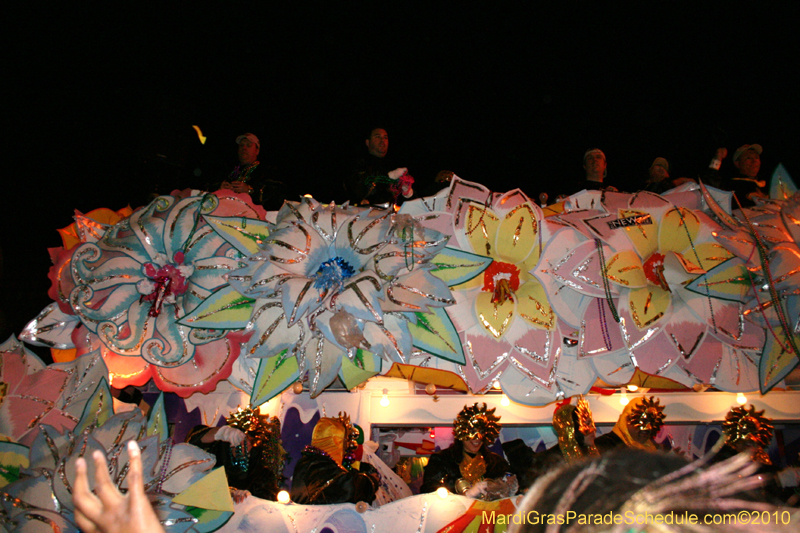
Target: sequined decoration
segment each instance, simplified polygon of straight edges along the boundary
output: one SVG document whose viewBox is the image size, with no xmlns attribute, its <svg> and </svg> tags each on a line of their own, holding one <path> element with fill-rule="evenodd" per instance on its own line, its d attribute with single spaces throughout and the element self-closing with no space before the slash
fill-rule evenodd
<svg viewBox="0 0 800 533">
<path fill-rule="evenodd" d="M 473 484 L 482 479 L 486 471 L 486 466 L 485 461 L 482 455 L 476 453 L 475 457 L 469 457 L 466 453 L 464 458 L 460 464 L 459 469 L 462 476 L 465 479 L 471 484 Z"/>
</svg>

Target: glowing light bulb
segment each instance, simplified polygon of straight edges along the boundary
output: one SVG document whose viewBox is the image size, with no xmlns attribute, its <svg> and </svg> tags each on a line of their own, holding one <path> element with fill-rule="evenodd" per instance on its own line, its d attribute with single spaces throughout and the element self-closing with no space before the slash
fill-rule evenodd
<svg viewBox="0 0 800 533">
<path fill-rule="evenodd" d="M 435 439 L 435 428 L 431 428 L 430 435 L 429 435 L 431 439 Z"/>
<path fill-rule="evenodd" d="M 493 388 L 496 390 L 500 390 L 501 388 L 501 386 L 498 380 L 495 380 L 493 383 Z"/>
<path fill-rule="evenodd" d="M 501 405 L 505 407 L 507 407 L 510 405 L 510 401 L 508 397 L 504 394 L 501 399 Z"/>
<path fill-rule="evenodd" d="M 743 405 L 747 403 L 747 399 L 744 395 L 743 393 L 739 392 L 738 394 L 737 392 L 736 400 L 739 405 Z"/>
<path fill-rule="evenodd" d="M 619 399 L 621 405 L 625 406 L 629 403 L 629 399 L 625 390 L 626 389 L 622 389 L 621 393 L 620 400 Z"/>
<path fill-rule="evenodd" d="M 277 501 L 282 504 L 286 504 L 290 502 L 291 500 L 289 492 L 285 490 L 281 490 L 277 495 Z"/>
<path fill-rule="evenodd" d="M 638 389 L 639 388 L 638 385 L 632 384 L 628 384 L 627 387 L 628 391 L 632 392 L 636 392 Z"/>
<path fill-rule="evenodd" d="M 383 393 L 382 397 L 380 401 L 380 405 L 383 407 L 388 407 L 390 403 L 388 396 L 388 389 L 383 389 Z"/>
<path fill-rule="evenodd" d="M 436 490 L 436 494 L 441 498 L 446 499 L 449 493 L 446 487 L 440 487 Z"/>
</svg>

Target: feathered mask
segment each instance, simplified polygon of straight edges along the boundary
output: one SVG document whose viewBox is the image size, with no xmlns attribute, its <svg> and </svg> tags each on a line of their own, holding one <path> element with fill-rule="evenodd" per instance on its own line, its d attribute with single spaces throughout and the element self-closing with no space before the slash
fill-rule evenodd
<svg viewBox="0 0 800 533">
<path fill-rule="evenodd" d="M 649 431 L 653 434 L 657 433 L 664 424 L 664 420 L 666 416 L 664 413 L 664 407 L 660 405 L 660 401 L 652 396 L 648 398 L 644 398 L 636 405 L 631 410 L 628 419 L 630 425 L 637 428 L 642 431 Z"/>
<path fill-rule="evenodd" d="M 456 439 L 464 441 L 480 438 L 486 443 L 491 443 L 498 437 L 501 427 L 499 423 L 500 417 L 494 415 L 496 408 L 488 409 L 485 402 L 480 408 L 476 402 L 473 406 L 465 406 L 454 421 L 454 428 L 453 432 Z"/>
<path fill-rule="evenodd" d="M 726 442 L 735 448 L 739 444 L 752 443 L 756 448 L 753 455 L 754 459 L 765 464 L 771 464 L 771 460 L 763 450 L 769 444 L 772 439 L 774 428 L 769 419 L 763 416 L 764 410 L 758 411 L 751 405 L 748 410 L 743 407 L 735 407 L 731 409 L 722 425 L 723 431 L 726 437 Z"/>
</svg>

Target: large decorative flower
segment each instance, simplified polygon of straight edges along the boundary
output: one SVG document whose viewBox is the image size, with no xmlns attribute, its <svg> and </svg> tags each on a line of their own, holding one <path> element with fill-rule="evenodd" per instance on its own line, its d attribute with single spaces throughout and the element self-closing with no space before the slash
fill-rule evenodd
<svg viewBox="0 0 800 533">
<path fill-rule="evenodd" d="M 72 255 L 71 274 L 74 285 L 69 297 L 70 306 L 89 330 L 97 335 L 109 350 L 122 356 L 141 356 L 150 364 L 165 367 L 177 367 L 192 359 L 196 346 L 219 338 L 225 333 L 209 334 L 178 324 L 177 319 L 194 308 L 215 290 L 225 284 L 225 275 L 239 266 L 238 255 L 200 216 L 216 210 L 220 200 L 214 195 L 207 194 L 202 196 L 162 196 L 109 229 L 97 243 L 84 243 Z"/>
<path fill-rule="evenodd" d="M 246 345 L 247 356 L 272 357 L 286 352 L 298 358 L 300 375 L 310 369 L 312 394 L 317 395 L 336 377 L 345 354 L 353 361 L 359 351 L 368 351 L 388 361 L 405 362 L 411 351 L 411 338 L 403 312 L 423 311 L 452 303 L 447 285 L 431 274 L 426 262 L 447 242 L 441 233 L 425 227 L 423 221 L 392 211 L 320 204 L 307 197 L 300 203 L 285 203 L 278 215 L 275 227 L 261 245 L 262 250 L 247 259 L 247 266 L 232 273 L 228 281 L 238 293 L 250 300 L 253 310 L 245 329 L 253 333 Z"/>
<path fill-rule="evenodd" d="M 80 406 L 83 416 L 72 431 L 61 431 L 49 425 L 39 425 L 29 451 L 29 464 L 18 480 L 4 487 L 3 505 L 6 517 L 21 531 L 31 530 L 44 523 L 54 530 L 65 532 L 76 532 L 72 491 L 75 480 L 75 460 L 80 457 L 86 457 L 90 480 L 94 479 L 94 463 L 89 458 L 94 451 L 101 451 L 107 458 L 112 483 L 122 490 L 127 489 L 128 459 L 127 441 L 139 440 L 143 470 L 143 483 L 156 513 L 167 531 L 209 533 L 224 524 L 234 512 L 223 470 L 211 471 L 215 461 L 213 456 L 190 444 L 171 444 L 163 399 L 159 399 L 146 419 L 138 409 L 114 415 L 109 387 L 103 378 L 92 388 L 84 387 L 87 395 Z"/>
<path fill-rule="evenodd" d="M 763 203 L 759 206 L 738 211 L 735 217 L 728 215 L 709 195 L 704 187 L 704 195 L 710 209 L 725 226 L 714 233 L 715 238 L 747 267 L 741 277 L 741 283 L 747 290 L 742 296 L 743 309 L 740 314 L 744 326 L 754 324 L 766 331 L 766 338 L 759 363 L 759 387 L 762 394 L 767 392 L 800 364 L 800 296 L 800 228 L 800 193 Z"/>
<path fill-rule="evenodd" d="M 518 189 L 504 194 L 494 194 L 481 185 L 454 178 L 443 208 L 451 215 L 453 240 L 451 245 L 473 255 L 475 263 L 489 262 L 483 273 L 452 287 L 458 303 L 448 311 L 461 335 L 465 348 L 466 364 L 461 367 L 462 375 L 473 391 L 483 392 L 497 379 L 506 388 L 521 386 L 527 388 L 519 397 L 538 387 L 547 391 L 550 402 L 557 387 L 555 380 L 555 366 L 561 351 L 556 315 L 551 307 L 545 289 L 535 274 L 543 249 L 556 229 L 544 220 L 540 208 Z"/>
<path fill-rule="evenodd" d="M 142 385 L 152 378 L 160 389 L 187 397 L 195 392 L 211 392 L 220 380 L 226 379 L 239 352 L 239 339 L 228 340 L 227 331 L 196 328 L 179 322 L 181 317 L 221 287 L 227 287 L 226 274 L 242 264 L 238 261 L 245 256 L 221 237 L 220 225 L 256 240 L 251 228 L 263 226 L 266 213 L 263 208 L 254 206 L 249 196 L 228 191 L 203 195 L 187 190 L 160 197 L 127 218 L 121 218 L 126 213 L 97 210 L 85 215 L 76 212 L 76 223 L 60 231 L 65 247 L 50 251 L 55 265 L 50 274 L 52 282 L 50 294 L 55 300 L 27 325 L 20 338 L 30 343 L 58 349 L 53 358 L 64 362 L 96 350 L 103 357 L 115 386 Z M 212 212 L 213 220 L 204 216 Z"/>
<path fill-rule="evenodd" d="M 743 283 L 744 265 L 715 241 L 714 232 L 720 227 L 703 213 L 673 205 L 672 200 L 696 204 L 695 197 L 684 191 L 677 195 L 664 197 L 649 193 L 627 194 L 607 192 L 590 202 L 586 192 L 578 199 L 596 209 L 567 211 L 553 218 L 575 228 L 580 236 L 563 257 L 548 258 L 549 272 L 561 286 L 557 311 L 567 322 L 580 329 L 577 337 L 579 356 L 591 359 L 599 377 L 609 383 L 620 384 L 627 382 L 636 368 L 680 382 L 688 386 L 701 383 L 714 385 L 725 390 L 749 390 L 754 385 L 754 359 L 763 341 L 763 332 L 740 319 L 745 288 Z M 581 300 L 568 296 L 573 290 L 585 298 Z"/>
</svg>

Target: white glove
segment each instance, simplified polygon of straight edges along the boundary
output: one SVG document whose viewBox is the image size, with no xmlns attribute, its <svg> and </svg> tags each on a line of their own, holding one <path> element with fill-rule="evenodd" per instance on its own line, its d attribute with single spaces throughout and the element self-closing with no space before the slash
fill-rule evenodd
<svg viewBox="0 0 800 533">
<path fill-rule="evenodd" d="M 217 431 L 214 437 L 214 440 L 227 442 L 234 446 L 242 445 L 247 435 L 242 431 L 230 426 L 222 426 Z"/>
<path fill-rule="evenodd" d="M 402 176 L 407 173 L 408 169 L 404 167 L 401 167 L 396 169 L 389 172 L 388 173 L 388 177 L 393 180 L 399 180 L 401 176 Z"/>
<path fill-rule="evenodd" d="M 483 481 L 477 482 L 464 493 L 464 496 L 472 498 L 476 498 L 481 495 L 483 495 L 486 491 L 487 483 L 484 479 Z"/>
</svg>

